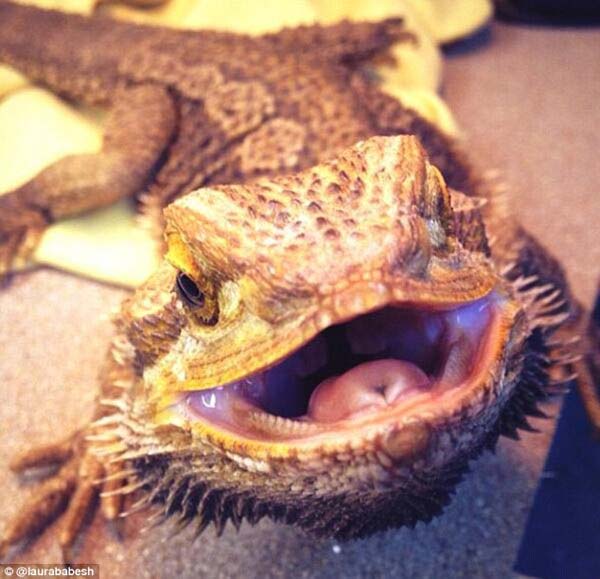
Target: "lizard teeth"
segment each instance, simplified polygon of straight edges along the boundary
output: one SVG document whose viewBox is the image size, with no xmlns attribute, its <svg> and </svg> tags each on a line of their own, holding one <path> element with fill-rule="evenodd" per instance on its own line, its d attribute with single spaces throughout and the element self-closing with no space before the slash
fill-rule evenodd
<svg viewBox="0 0 600 579">
<path fill-rule="evenodd" d="M 249 414 L 248 419 L 252 424 L 261 430 L 274 433 L 294 435 L 304 434 L 318 429 L 314 423 L 298 420 L 289 419 L 259 411 L 256 411 Z"/>
</svg>

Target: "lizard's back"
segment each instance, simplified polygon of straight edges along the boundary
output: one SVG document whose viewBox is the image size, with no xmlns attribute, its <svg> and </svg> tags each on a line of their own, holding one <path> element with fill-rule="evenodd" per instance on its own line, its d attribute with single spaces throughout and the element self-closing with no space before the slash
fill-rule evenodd
<svg viewBox="0 0 600 579">
<path fill-rule="evenodd" d="M 141 26 L 99 15 L 86 16 L 54 10 L 46 10 L 24 4 L 19 4 L 2 0 L 0 4 L 0 60 L 15 67 L 34 81 L 44 84 L 52 90 L 69 98 L 96 104 L 108 104 L 117 84 L 128 82 L 127 75 L 122 72 L 122 65 L 136 53 L 144 52 L 150 44 L 167 53 L 177 47 L 189 50 L 195 35 L 187 31 L 168 29 L 156 26 Z M 198 50 L 209 52 L 216 39 L 222 44 L 232 35 L 209 31 L 202 31 L 202 42 L 195 42 Z"/>
<path fill-rule="evenodd" d="M 256 37 L 211 31 L 186 31 L 131 24 L 100 16 L 86 17 L 0 1 L 0 61 L 10 64 L 65 98 L 103 105 L 111 104 L 121 88 L 139 85 L 158 85 L 166 88 L 176 103 L 178 125 L 165 154 L 154 164 L 155 181 L 149 183 L 151 204 L 160 208 L 185 191 L 207 184 L 246 180 L 306 168 L 367 137 L 383 134 L 417 134 L 452 186 L 473 195 L 476 186 L 466 163 L 449 140 L 427 122 L 372 85 L 358 72 L 358 63 L 388 48 L 395 41 L 409 38 L 401 24 L 394 20 L 368 24 L 344 23 L 330 27 L 311 26 L 285 30 L 280 33 Z"/>
</svg>

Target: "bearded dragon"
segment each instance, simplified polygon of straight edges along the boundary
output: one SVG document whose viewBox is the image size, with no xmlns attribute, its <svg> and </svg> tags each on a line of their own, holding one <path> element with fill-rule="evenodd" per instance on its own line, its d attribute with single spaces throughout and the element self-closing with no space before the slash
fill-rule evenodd
<svg viewBox="0 0 600 579">
<path fill-rule="evenodd" d="M 5 269 L 29 252 L 41 229 L 53 219 L 138 193 L 148 211 L 164 206 L 166 255 L 156 273 L 123 305 L 102 373 L 95 421 L 65 441 L 24 452 L 10 466 L 18 472 L 50 464 L 57 467 L 3 533 L 2 552 L 63 516 L 58 538 L 66 557 L 97 494 L 107 520 L 152 506 L 159 516 L 197 525 L 197 531 L 269 517 L 320 535 L 348 539 L 432 518 L 441 512 L 471 459 L 504 435 L 517 437 L 518 428 L 530 428 L 526 415 L 541 415 L 537 402 L 570 382 L 578 372 L 582 392 L 593 393 L 581 310 L 571 294 L 560 266 L 511 216 L 489 182 L 476 174 L 458 146 L 423 119 L 384 94 L 357 70 L 357 65 L 407 35 L 398 21 L 299 28 L 257 38 L 212 32 L 181 32 L 39 10 L 2 1 L 0 5 L 0 58 L 67 97 L 113 107 L 101 153 L 65 158 L 1 200 L 0 227 Z M 135 493 L 139 498 L 125 508 L 124 499 Z"/>
</svg>

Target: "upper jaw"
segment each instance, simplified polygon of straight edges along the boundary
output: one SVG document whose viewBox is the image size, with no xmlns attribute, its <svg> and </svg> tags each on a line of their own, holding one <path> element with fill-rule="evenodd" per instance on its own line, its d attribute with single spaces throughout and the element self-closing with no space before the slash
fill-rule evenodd
<svg viewBox="0 0 600 579">
<path fill-rule="evenodd" d="M 389 305 L 411 305 L 432 309 L 450 309 L 487 296 L 500 282 L 487 262 L 482 260 L 477 266 L 458 270 L 464 275 L 448 275 L 444 283 L 423 282 L 407 279 L 400 284 L 389 284 L 382 281 L 361 281 L 341 290 L 337 288 L 329 294 L 315 296 L 309 300 L 302 300 L 301 307 L 290 307 L 287 317 L 273 321 L 265 320 L 245 306 L 243 296 L 240 297 L 240 304 L 230 320 L 223 320 L 213 328 L 197 328 L 185 326 L 167 353 L 146 369 L 144 374 L 145 380 L 151 387 L 154 400 L 186 391 L 207 389 L 234 382 L 271 366 L 301 347 L 327 328 Z"/>
</svg>

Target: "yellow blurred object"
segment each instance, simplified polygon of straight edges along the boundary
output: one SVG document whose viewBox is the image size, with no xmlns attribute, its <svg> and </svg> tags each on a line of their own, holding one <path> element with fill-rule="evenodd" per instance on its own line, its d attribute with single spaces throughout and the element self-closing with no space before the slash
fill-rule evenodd
<svg viewBox="0 0 600 579">
<path fill-rule="evenodd" d="M 419 18 L 426 27 L 434 40 L 439 44 L 447 44 L 469 36 L 487 24 L 493 16 L 493 5 L 492 0 L 403 0 Z"/>
<path fill-rule="evenodd" d="M 379 66 L 378 70 L 382 77 L 385 85 L 420 88 L 436 91 L 440 85 L 442 68 L 441 55 L 436 43 L 431 37 L 416 13 L 412 10 L 408 3 L 401 0 L 381 0 L 377 2 L 369 2 L 365 0 L 350 0 L 343 2 L 332 0 L 312 0 L 320 22 L 329 23 L 335 22 L 345 18 L 358 21 L 363 20 L 379 20 L 392 17 L 403 17 L 407 27 L 415 36 L 415 43 L 403 43 L 392 48 L 391 53 L 396 61 L 395 65 L 384 64 Z"/>
<path fill-rule="evenodd" d="M 91 14 L 96 4 L 96 0 L 18 0 L 14 0 L 22 4 L 34 5 L 40 8 L 60 10 L 66 12 L 70 12 L 84 14 Z"/>
<path fill-rule="evenodd" d="M 108 3 L 100 6 L 99 10 L 112 16 L 141 23 L 186 28 L 205 28 L 257 34 L 274 31 L 284 27 L 318 22 L 331 23 L 341 19 L 370 20 L 402 16 L 417 40 L 412 44 L 403 43 L 391 49 L 397 65 L 380 64 L 377 69 L 382 79 L 382 88 L 453 136 L 458 133 L 452 114 L 436 93 L 441 81 L 442 60 L 437 44 L 471 33 L 489 19 L 492 4 L 487 0 L 382 0 L 378 2 L 363 0 L 299 0 L 282 2 L 277 0 L 172 0 L 156 8 L 142 9 Z M 98 150 L 101 145 L 102 121 L 97 112 L 70 106 L 48 92 L 37 88 L 22 88 L 28 81 L 7 67 L 0 67 L 0 188 L 0 192 L 19 186 L 45 167 L 65 155 Z M 48 229 L 34 257 L 35 262 L 51 265 L 97 279 L 127 286 L 139 285 L 153 270 L 157 261 L 154 242 L 136 222 L 133 204 L 127 199 L 111 207 L 57 223 Z M 92 12 L 95 0 L 35 0 L 36 5 L 84 13 Z"/>
<path fill-rule="evenodd" d="M 60 221 L 48 229 L 35 253 L 34 258 L 37 263 L 54 266 L 65 270 L 120 286 L 135 287 L 145 281 L 158 265 L 159 259 L 156 243 L 147 231 L 138 225 L 133 199 L 126 199 L 108 207 L 78 217 Z"/>
<path fill-rule="evenodd" d="M 4 97 L 10 93 L 22 88 L 28 84 L 28 80 L 20 73 L 8 66 L 0 66 L 0 99 Z"/>
<path fill-rule="evenodd" d="M 21 185 L 51 163 L 69 154 L 94 152 L 100 149 L 102 134 L 100 118 L 96 111 L 81 112 L 48 92 L 38 88 L 26 88 L 9 95 L 0 103 L 0 165 L 3 169 L 0 173 L 0 194 Z M 156 247 L 151 237 L 135 224 L 135 213 L 132 200 L 125 200 L 113 206 L 71 219 L 63 220 L 49 227 L 35 253 L 34 259 L 36 263 L 49 265 L 112 283 L 133 287 L 141 283 L 153 270 L 157 263 Z"/>
<path fill-rule="evenodd" d="M 318 18 L 309 0 L 262 0 L 258 2 L 239 0 L 172 0 L 156 8 L 142 11 L 123 4 L 110 5 L 106 7 L 111 16 L 141 23 L 191 29 L 207 29 L 224 30 L 241 33 L 259 34 L 277 31 L 283 27 L 287 27 L 313 23 Z"/>
<path fill-rule="evenodd" d="M 100 149 L 102 136 L 100 125 L 85 117 L 77 110 L 49 92 L 40 88 L 28 87 L 6 96 L 0 103 L 0 164 L 2 168 L 0 175 L 0 191 L 6 191 L 20 186 L 46 166 L 67 155 L 75 153 L 93 152 Z"/>
</svg>

